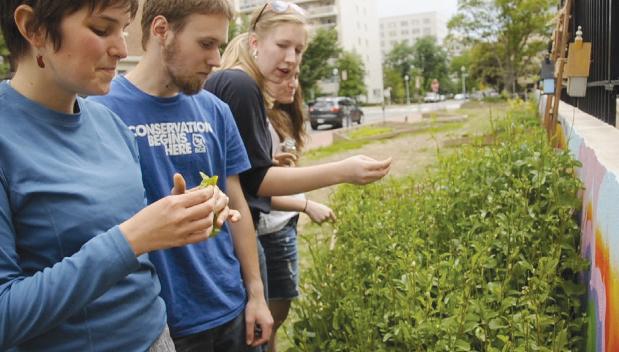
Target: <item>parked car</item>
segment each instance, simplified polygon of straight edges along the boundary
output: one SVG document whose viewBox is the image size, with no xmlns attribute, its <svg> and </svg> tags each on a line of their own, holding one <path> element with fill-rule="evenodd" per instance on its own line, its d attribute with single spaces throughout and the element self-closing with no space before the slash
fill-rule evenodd
<svg viewBox="0 0 619 352">
<path fill-rule="evenodd" d="M 464 100 L 468 99 L 468 95 L 467 94 L 459 93 L 457 94 L 455 94 L 454 99 L 457 100 Z"/>
<path fill-rule="evenodd" d="M 354 99 L 347 97 L 320 97 L 309 108 L 309 112 L 311 128 L 315 130 L 322 124 L 328 124 L 334 127 L 342 127 L 350 121 L 350 123 L 355 122 L 358 124 L 362 123 L 364 114 L 363 112 Z"/>
</svg>

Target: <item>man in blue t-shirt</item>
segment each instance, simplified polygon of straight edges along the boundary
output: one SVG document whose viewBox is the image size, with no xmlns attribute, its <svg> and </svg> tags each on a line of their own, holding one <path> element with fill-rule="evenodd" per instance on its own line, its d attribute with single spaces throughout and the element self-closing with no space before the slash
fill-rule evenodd
<svg viewBox="0 0 619 352">
<path fill-rule="evenodd" d="M 229 206 L 242 214 L 241 221 L 223 226 L 220 233 L 207 241 L 174 249 L 152 252 L 149 256 L 156 266 L 162 285 L 161 295 L 167 304 L 168 323 L 178 351 L 190 350 L 211 351 L 259 351 L 262 344 L 268 341 L 273 321 L 266 303 L 258 266 L 256 238 L 251 216 L 239 182 L 238 174 L 250 168 L 247 154 L 228 106 L 213 95 L 202 89 L 207 74 L 220 63 L 219 45 L 227 40 L 228 24 L 234 14 L 227 0 L 209 0 L 186 2 L 159 0 L 150 0 L 145 3 L 143 10 L 143 45 L 145 53 L 137 66 L 124 77 L 117 77 L 112 83 L 111 93 L 106 96 L 90 98 L 107 106 L 119 115 L 136 136 L 148 202 L 153 202 L 170 193 L 172 175 L 178 171 L 186 180 L 188 188 L 197 186 L 201 181 L 200 172 L 219 177 L 218 186 L 230 197 Z"/>
</svg>

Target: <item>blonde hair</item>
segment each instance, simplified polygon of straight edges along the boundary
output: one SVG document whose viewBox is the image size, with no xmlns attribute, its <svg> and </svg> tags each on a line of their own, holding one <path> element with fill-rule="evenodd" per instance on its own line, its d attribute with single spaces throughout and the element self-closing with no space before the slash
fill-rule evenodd
<svg viewBox="0 0 619 352">
<path fill-rule="evenodd" d="M 249 32 L 243 33 L 231 40 L 222 55 L 221 64 L 218 70 L 223 70 L 235 67 L 240 67 L 255 80 L 264 96 L 267 101 L 264 82 L 265 79 L 250 52 L 249 39 L 251 35 L 255 35 L 259 38 L 263 38 L 275 28 L 280 25 L 290 23 L 304 25 L 306 40 L 309 36 L 307 28 L 307 20 L 305 16 L 295 10 L 288 10 L 282 13 L 260 6 L 252 13 L 250 22 L 251 26 Z M 305 49 L 307 47 L 307 39 Z"/>
</svg>

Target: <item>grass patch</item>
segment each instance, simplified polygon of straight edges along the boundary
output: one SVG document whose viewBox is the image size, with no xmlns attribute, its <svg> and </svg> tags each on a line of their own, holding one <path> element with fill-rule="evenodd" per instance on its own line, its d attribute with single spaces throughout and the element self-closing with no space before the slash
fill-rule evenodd
<svg viewBox="0 0 619 352">
<path fill-rule="evenodd" d="M 343 140 L 337 141 L 330 145 L 325 147 L 320 147 L 304 153 L 303 158 L 309 160 L 317 160 L 329 157 L 333 155 L 353 150 L 358 149 L 370 143 L 383 142 L 379 139 L 367 139 L 372 137 L 393 132 L 396 129 L 388 127 L 379 127 L 375 128 L 366 128 L 350 132 L 349 136 L 351 140 Z M 438 123 L 434 122 L 424 126 L 419 126 L 419 129 L 412 131 L 403 133 L 402 136 L 406 136 L 422 134 L 435 134 L 459 130 L 463 128 L 465 122 L 458 122 Z"/>
<path fill-rule="evenodd" d="M 306 159 L 315 160 L 325 158 L 330 156 L 336 154 L 360 148 L 368 142 L 364 140 L 349 140 L 347 141 L 341 141 L 335 142 L 329 146 L 317 148 L 304 153 L 303 158 Z"/>
</svg>

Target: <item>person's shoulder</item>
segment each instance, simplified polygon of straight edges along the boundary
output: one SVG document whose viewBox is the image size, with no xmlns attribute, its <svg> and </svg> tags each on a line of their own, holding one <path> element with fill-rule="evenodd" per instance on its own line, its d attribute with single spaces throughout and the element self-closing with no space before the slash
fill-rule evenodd
<svg viewBox="0 0 619 352">
<path fill-rule="evenodd" d="M 83 113 L 103 115 L 104 116 L 115 116 L 115 114 L 105 105 L 100 102 L 99 96 L 91 96 L 84 98 L 78 97 L 78 104 Z"/>
<path fill-rule="evenodd" d="M 11 100 L 7 93 L 6 84 L 5 82 L 0 82 L 0 117 L 3 117 L 7 111 L 11 110 L 12 105 L 10 103 Z"/>
<path fill-rule="evenodd" d="M 79 105 L 82 110 L 82 114 L 88 114 L 95 123 L 98 124 L 112 125 L 123 130 L 126 129 L 126 126 L 120 117 L 112 110 L 107 106 L 98 101 L 94 100 L 90 98 L 86 99 L 80 97 L 78 100 Z"/>
<path fill-rule="evenodd" d="M 214 94 L 210 92 L 204 89 L 197 94 L 188 97 L 193 100 L 200 108 L 210 112 L 212 117 L 216 120 L 222 119 L 225 121 L 229 119 L 233 119 L 231 111 L 229 105 Z"/>
<path fill-rule="evenodd" d="M 236 91 L 259 91 L 259 88 L 255 80 L 248 74 L 242 70 L 238 69 L 227 69 L 225 70 L 217 71 L 212 74 L 207 81 L 207 88 L 210 86 L 218 86 L 227 89 L 232 89 Z"/>
</svg>

